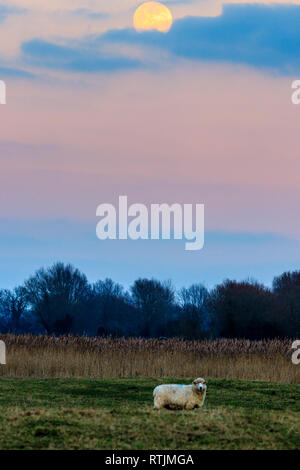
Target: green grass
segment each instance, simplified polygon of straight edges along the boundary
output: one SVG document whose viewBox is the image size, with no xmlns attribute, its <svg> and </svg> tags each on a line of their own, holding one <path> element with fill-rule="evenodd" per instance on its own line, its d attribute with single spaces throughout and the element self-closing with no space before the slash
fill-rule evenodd
<svg viewBox="0 0 300 470">
<path fill-rule="evenodd" d="M 172 379 L 46 379 L 19 379 L 1 378 L 0 383 L 0 449 L 186 449 L 296 449 L 300 447 L 300 385 L 287 385 L 271 383 L 225 380 L 209 380 L 206 404 L 203 409 L 188 412 L 184 411 L 153 410 L 152 390 L 157 384 L 165 382 L 190 383 L 192 380 Z"/>
</svg>

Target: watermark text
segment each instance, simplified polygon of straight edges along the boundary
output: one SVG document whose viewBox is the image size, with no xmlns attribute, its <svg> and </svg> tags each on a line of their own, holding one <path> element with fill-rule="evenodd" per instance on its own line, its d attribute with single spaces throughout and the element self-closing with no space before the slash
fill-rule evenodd
<svg viewBox="0 0 300 470">
<path fill-rule="evenodd" d="M 5 365 L 6 363 L 6 347 L 4 341 L 0 340 L 0 365 Z"/>
<path fill-rule="evenodd" d="M 292 363 L 295 365 L 299 365 L 300 363 L 300 340 L 295 340 L 292 345 L 292 349 L 294 349 L 295 350 L 292 355 Z"/>
<path fill-rule="evenodd" d="M 135 240 L 160 240 L 158 239 L 169 240 L 171 239 L 178 240 L 186 239 L 185 248 L 188 251 L 194 251 L 201 250 L 204 245 L 204 204 L 195 204 L 194 208 L 192 204 L 180 204 L 176 203 L 169 205 L 165 203 L 161 204 L 150 204 L 150 211 L 146 205 L 136 203 L 128 206 L 128 200 L 127 196 L 120 196 L 118 210 L 111 204 L 100 204 L 96 211 L 96 215 L 101 218 L 97 225 L 96 231 L 97 237 L 101 240 L 124 240 L 128 239 Z"/>
<path fill-rule="evenodd" d="M 6 85 L 4 81 L 0 80 L 0 104 L 6 104 Z"/>
<path fill-rule="evenodd" d="M 291 99 L 292 103 L 296 105 L 299 105 L 300 103 L 300 80 L 296 80 L 292 82 L 292 89 L 295 90 L 292 94 Z"/>
</svg>

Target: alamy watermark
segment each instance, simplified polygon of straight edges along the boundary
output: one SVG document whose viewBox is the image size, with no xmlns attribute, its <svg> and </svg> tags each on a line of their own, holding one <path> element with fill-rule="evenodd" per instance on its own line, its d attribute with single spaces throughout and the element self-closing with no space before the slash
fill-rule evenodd
<svg viewBox="0 0 300 470">
<path fill-rule="evenodd" d="M 176 203 L 169 205 L 165 203 L 161 204 L 151 204 L 149 210 L 146 205 L 136 203 L 128 206 L 128 200 L 127 196 L 120 196 L 118 210 L 111 204 L 100 204 L 97 209 L 96 215 L 102 219 L 97 223 L 96 231 L 97 237 L 101 240 L 124 240 L 128 239 L 135 240 L 168 240 L 172 239 L 177 240 L 186 240 L 185 247 L 186 251 L 194 251 L 201 250 L 204 245 L 204 204 L 198 204 L 182 204 Z"/>
<path fill-rule="evenodd" d="M 0 80 L 0 104 L 6 104 L 6 85 L 4 81 Z"/>
<path fill-rule="evenodd" d="M 292 349 L 296 349 L 295 350 L 292 355 L 292 363 L 295 365 L 299 365 L 300 363 L 300 340 L 295 340 L 292 345 Z"/>
<path fill-rule="evenodd" d="M 292 82 L 292 89 L 295 90 L 292 94 L 291 99 L 292 103 L 296 105 L 299 105 L 300 103 L 300 80 L 296 80 Z"/>
<path fill-rule="evenodd" d="M 4 341 L 0 340 L 0 365 L 5 365 L 6 363 L 6 347 Z"/>
</svg>

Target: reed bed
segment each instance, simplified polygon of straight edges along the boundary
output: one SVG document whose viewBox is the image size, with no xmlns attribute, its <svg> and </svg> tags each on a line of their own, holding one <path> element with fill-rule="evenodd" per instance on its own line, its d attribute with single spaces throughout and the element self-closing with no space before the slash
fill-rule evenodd
<svg viewBox="0 0 300 470">
<path fill-rule="evenodd" d="M 39 378 L 70 377 L 101 377 L 105 378 L 136 377 L 196 377 L 255 380 L 289 383 L 300 383 L 300 366 L 293 365 L 291 361 L 292 349 L 292 339 L 255 341 L 226 339 L 195 341 L 186 341 L 179 339 L 105 338 L 95 337 L 12 335 L 0 335 L 7 347 L 7 364 L 0 367 L 0 377 L 35 377 Z"/>
</svg>

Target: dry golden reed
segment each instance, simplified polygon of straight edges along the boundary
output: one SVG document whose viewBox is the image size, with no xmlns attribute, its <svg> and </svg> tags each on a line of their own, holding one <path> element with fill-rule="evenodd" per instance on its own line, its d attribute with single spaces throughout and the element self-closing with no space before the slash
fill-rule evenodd
<svg viewBox="0 0 300 470">
<path fill-rule="evenodd" d="M 292 339 L 255 341 L 231 339 L 192 341 L 186 341 L 179 339 L 105 338 L 95 337 L 12 335 L 0 335 L 7 348 L 7 366 L 0 366 L 0 376 L 15 377 L 98 377 L 104 378 L 135 377 L 195 377 L 202 376 L 206 378 L 240 379 L 270 381 L 286 383 L 300 383 L 300 366 L 292 365 Z"/>
</svg>

